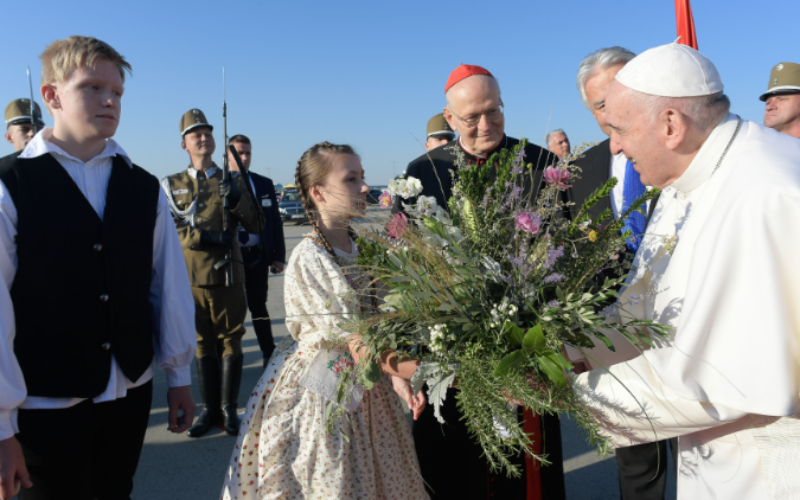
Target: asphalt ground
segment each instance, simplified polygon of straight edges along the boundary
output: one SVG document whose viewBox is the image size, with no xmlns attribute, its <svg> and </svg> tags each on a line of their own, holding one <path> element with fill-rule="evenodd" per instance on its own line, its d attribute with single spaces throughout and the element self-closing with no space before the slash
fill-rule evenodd
<svg viewBox="0 0 800 500">
<path fill-rule="evenodd" d="M 166 380 L 163 371 L 157 370 L 154 380 L 154 396 L 149 425 L 134 484 L 132 499 L 211 500 L 220 498 L 221 487 L 236 439 L 215 428 L 202 438 L 190 439 L 185 434 L 177 435 L 167 431 Z M 614 457 L 599 457 L 594 449 L 586 444 L 585 435 L 567 418 L 562 417 L 561 423 L 567 498 L 571 500 L 610 500 L 619 498 L 617 467 Z M 262 359 L 249 316 L 246 322 L 247 332 L 243 340 L 245 359 L 239 402 L 240 409 L 246 405 L 251 389 L 257 382 L 262 372 Z M 283 275 L 270 275 L 268 304 L 274 335 L 278 340 L 287 334 L 283 301 Z M 296 225 L 292 223 L 284 226 L 287 252 L 291 251 L 311 229 L 309 225 Z M 674 472 L 669 459 L 669 479 L 666 500 L 676 498 Z M 201 403 L 196 377 L 196 368 L 192 366 L 193 391 L 196 402 Z"/>
</svg>

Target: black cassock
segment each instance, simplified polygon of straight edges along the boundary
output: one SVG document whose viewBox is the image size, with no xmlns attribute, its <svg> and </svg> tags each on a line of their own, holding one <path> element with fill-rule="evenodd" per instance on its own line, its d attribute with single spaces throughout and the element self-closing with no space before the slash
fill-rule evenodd
<svg viewBox="0 0 800 500">
<path fill-rule="evenodd" d="M 442 409 L 442 415 L 446 422 L 442 426 L 435 417 L 432 405 L 428 405 L 413 427 L 413 435 L 423 477 L 433 500 L 466 500 L 490 498 L 509 500 L 564 500 L 565 495 L 560 425 L 558 415 L 538 416 L 519 408 L 520 419 L 524 420 L 526 430 L 533 435 L 537 453 L 545 453 L 553 464 L 544 468 L 521 454 L 513 459 L 519 465 L 525 464 L 525 473 L 518 479 L 509 478 L 503 473 L 495 474 L 491 473 L 480 446 L 470 436 L 455 401 L 458 388 L 450 388 Z M 408 165 L 404 176 L 419 178 L 423 187 L 421 195 L 434 196 L 440 206 L 447 208 L 447 201 L 451 196 L 453 178 L 450 171 L 456 168 L 457 158 L 461 156 L 470 164 L 481 164 L 485 160 L 472 155 L 462 148 L 458 138 L 417 158 Z M 524 162 L 534 164 L 533 184 L 538 187 L 541 183 L 543 169 L 558 160 L 551 152 L 530 143 L 526 146 Z M 497 150 L 513 148 L 520 140 L 505 136 Z M 401 211 L 400 199 L 396 199 L 394 211 Z M 406 203 L 414 203 L 413 198 Z"/>
</svg>

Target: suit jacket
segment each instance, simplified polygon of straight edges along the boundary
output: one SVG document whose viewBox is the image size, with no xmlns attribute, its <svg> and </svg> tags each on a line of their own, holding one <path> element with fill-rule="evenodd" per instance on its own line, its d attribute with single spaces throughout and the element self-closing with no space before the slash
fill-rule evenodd
<svg viewBox="0 0 800 500">
<path fill-rule="evenodd" d="M 256 203 L 264 213 L 265 223 L 260 235 L 262 248 L 262 259 L 265 259 L 268 265 L 275 261 L 285 262 L 286 253 L 282 221 L 280 216 L 277 198 L 272 180 L 266 177 L 250 171 L 248 174 L 255 188 L 255 197 Z"/>
</svg>

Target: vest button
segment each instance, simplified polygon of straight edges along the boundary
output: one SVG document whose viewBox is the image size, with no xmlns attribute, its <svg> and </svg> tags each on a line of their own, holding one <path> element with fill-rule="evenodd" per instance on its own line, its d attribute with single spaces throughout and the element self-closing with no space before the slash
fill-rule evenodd
<svg viewBox="0 0 800 500">
<path fill-rule="evenodd" d="M 93 248 L 96 252 L 100 252 L 101 251 L 103 247 L 102 244 L 98 243 L 93 246 Z"/>
<path fill-rule="evenodd" d="M 205 204 L 204 203 L 200 203 L 199 206 L 199 207 L 203 208 L 201 207 L 205 207 Z"/>
<path fill-rule="evenodd" d="M 205 189 L 200 189 L 199 191 L 200 193 L 204 193 L 205 191 Z"/>
<path fill-rule="evenodd" d="M 109 299 L 109 295 L 107 294 L 103 294 L 100 296 L 100 300 L 103 302 L 107 302 Z"/>
<path fill-rule="evenodd" d="M 111 346 L 110 343 L 107 342 L 101 345 L 102 349 L 106 351 L 110 350 Z"/>
<path fill-rule="evenodd" d="M 197 220 L 198 222 L 202 222 L 203 219 L 200 217 L 198 217 Z"/>
</svg>

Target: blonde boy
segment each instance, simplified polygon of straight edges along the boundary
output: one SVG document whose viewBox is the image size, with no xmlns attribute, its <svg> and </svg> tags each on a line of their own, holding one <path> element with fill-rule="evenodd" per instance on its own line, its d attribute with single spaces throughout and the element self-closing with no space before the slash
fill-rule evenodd
<svg viewBox="0 0 800 500">
<path fill-rule="evenodd" d="M 165 197 L 156 178 L 132 163 L 126 152 L 112 139 L 119 125 L 125 73 L 132 68 L 111 46 L 94 38 L 75 36 L 52 43 L 42 54 L 42 99 L 56 124 L 35 136 L 20 154 L 0 158 L 0 418 L 0 500 L 7 500 L 19 491 L 20 499 L 129 499 L 132 483 L 147 426 L 152 395 L 153 359 L 167 372 L 170 431 L 183 432 L 191 423 L 195 407 L 190 391 L 189 366 L 196 346 L 191 324 L 194 311 L 188 277 Z"/>
</svg>

